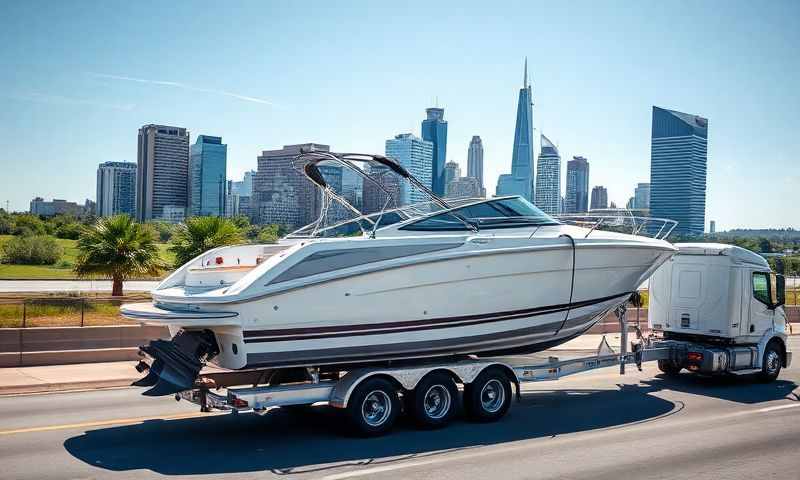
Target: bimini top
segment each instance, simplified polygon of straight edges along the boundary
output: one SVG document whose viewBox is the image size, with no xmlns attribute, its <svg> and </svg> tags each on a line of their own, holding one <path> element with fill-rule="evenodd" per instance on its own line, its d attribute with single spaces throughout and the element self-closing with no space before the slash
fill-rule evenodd
<svg viewBox="0 0 800 480">
<path fill-rule="evenodd" d="M 679 250 L 678 255 L 720 255 L 730 257 L 733 262 L 737 264 L 742 264 L 755 265 L 766 268 L 770 268 L 768 262 L 761 256 L 749 250 L 737 246 L 717 243 L 676 243 L 675 245 Z"/>
</svg>

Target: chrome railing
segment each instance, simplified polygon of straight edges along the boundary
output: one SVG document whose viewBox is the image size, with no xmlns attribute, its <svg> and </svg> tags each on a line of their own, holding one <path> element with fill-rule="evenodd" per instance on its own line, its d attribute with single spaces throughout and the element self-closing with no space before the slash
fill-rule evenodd
<svg viewBox="0 0 800 480">
<path fill-rule="evenodd" d="M 624 213 L 616 214 L 603 213 L 598 215 L 584 214 L 562 215 L 555 217 L 563 223 L 590 229 L 584 238 L 589 237 L 594 230 L 611 231 L 659 239 L 666 239 L 676 226 L 678 222 L 670 219 L 636 216 Z"/>
</svg>

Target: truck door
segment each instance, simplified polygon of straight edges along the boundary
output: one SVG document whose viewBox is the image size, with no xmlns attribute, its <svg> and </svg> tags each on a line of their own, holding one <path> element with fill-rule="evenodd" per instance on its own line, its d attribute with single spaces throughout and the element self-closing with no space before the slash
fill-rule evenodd
<svg viewBox="0 0 800 480">
<path fill-rule="evenodd" d="M 765 272 L 753 271 L 750 276 L 750 283 L 751 289 L 749 314 L 749 324 L 743 334 L 746 335 L 759 337 L 769 328 L 773 327 L 774 317 L 774 310 L 770 308 L 772 304 L 770 294 L 770 272 Z"/>
</svg>

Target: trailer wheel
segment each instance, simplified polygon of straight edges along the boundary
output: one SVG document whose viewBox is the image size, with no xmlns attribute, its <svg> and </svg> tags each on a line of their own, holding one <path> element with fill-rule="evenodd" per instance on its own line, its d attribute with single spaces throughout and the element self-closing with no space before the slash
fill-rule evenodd
<svg viewBox="0 0 800 480">
<path fill-rule="evenodd" d="M 510 380 L 502 370 L 490 367 L 482 372 L 473 382 L 465 386 L 464 395 L 464 405 L 468 417 L 475 421 L 484 422 L 493 422 L 504 416 L 510 407 L 512 398 L 512 389 Z"/>
<path fill-rule="evenodd" d="M 387 380 L 382 378 L 369 378 L 357 386 L 350 397 L 345 412 L 352 431 L 361 436 L 376 436 L 386 433 L 393 425 L 400 411 L 401 406 L 395 386 Z"/>
<path fill-rule="evenodd" d="M 449 375 L 443 372 L 432 372 L 423 378 L 417 385 L 413 391 L 409 402 L 410 412 L 418 426 L 431 429 L 443 427 L 449 423 L 457 410 L 458 394 L 457 385 Z"/>
<path fill-rule="evenodd" d="M 767 383 L 774 381 L 779 376 L 783 361 L 781 350 L 777 343 L 773 341 L 768 344 L 765 349 L 762 361 L 762 370 L 758 375 L 760 381 Z"/>
<path fill-rule="evenodd" d="M 678 364 L 671 360 L 658 360 L 657 364 L 660 371 L 668 377 L 672 377 L 673 378 L 679 376 L 682 369 Z"/>
</svg>

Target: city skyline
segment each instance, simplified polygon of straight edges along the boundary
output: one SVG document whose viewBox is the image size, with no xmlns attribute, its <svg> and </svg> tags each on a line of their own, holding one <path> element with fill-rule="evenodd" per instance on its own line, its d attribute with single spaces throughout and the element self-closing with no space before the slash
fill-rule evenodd
<svg viewBox="0 0 800 480">
<path fill-rule="evenodd" d="M 800 70 L 792 46 L 800 43 L 800 35 L 791 20 L 800 14 L 800 7 L 794 2 L 771 2 L 767 7 L 732 1 L 722 10 L 713 3 L 694 5 L 689 17 L 682 8 L 632 3 L 597 9 L 590 4 L 493 6 L 476 5 L 441 29 L 453 5 L 436 5 L 423 17 L 389 11 L 387 7 L 317 6 L 318 13 L 336 24 L 333 32 L 304 34 L 289 55 L 286 43 L 310 20 L 286 5 L 200 11 L 186 19 L 186 4 L 161 5 L 162 15 L 146 26 L 132 21 L 141 6 L 92 4 L 78 16 L 66 5 L 54 4 L 44 10 L 21 4 L 10 4 L 8 15 L 21 21 L 9 23 L 0 58 L 8 68 L 0 74 L 0 91 L 6 107 L 0 114 L 4 174 L 2 204 L 22 212 L 34 196 L 81 201 L 95 192 L 94 170 L 104 161 L 135 161 L 136 146 L 130 132 L 149 122 L 186 127 L 192 132 L 221 135 L 229 146 L 228 178 L 240 178 L 243 172 L 254 168 L 260 151 L 312 140 L 336 145 L 338 151 L 382 152 L 384 140 L 399 131 L 419 132 L 420 112 L 436 98 L 447 111 L 450 158 L 466 168 L 465 148 L 476 133 L 485 141 L 484 179 L 490 196 L 499 173 L 508 173 L 513 139 L 515 101 L 521 60 L 528 54 L 535 100 L 534 127 L 558 139 L 563 159 L 583 154 L 594 162 L 592 184 L 605 184 L 617 205 L 624 205 L 638 183 L 649 182 L 650 118 L 652 105 L 703 114 L 715 123 L 708 147 L 708 187 L 706 220 L 715 219 L 718 231 L 738 227 L 800 227 L 800 218 L 783 202 L 765 212 L 756 191 L 768 190 L 777 198 L 789 198 L 800 179 L 799 167 L 792 159 L 800 144 L 790 127 L 800 106 Z M 291 62 L 298 55 L 320 59 L 317 68 L 328 72 L 325 83 Z M 153 62 L 152 51 L 167 42 L 190 42 L 193 47 L 172 51 L 169 62 Z M 409 32 L 401 41 L 371 20 L 387 18 Z M 448 38 L 435 53 L 426 47 L 433 31 Z M 358 27 L 373 40 L 367 43 L 338 33 Z M 280 20 L 268 34 L 256 25 L 265 14 Z M 86 35 L 107 39 L 101 44 L 85 45 Z M 216 64 L 193 68 L 211 55 Z M 169 27 L 177 22 L 186 22 L 179 33 Z M 560 35 L 566 23 L 576 34 Z M 134 50 L 128 43 L 133 37 L 142 39 Z M 476 27 L 488 34 L 475 38 Z M 81 133 L 94 132 L 88 142 Z M 597 26 L 615 24 L 614 30 Z"/>
</svg>

